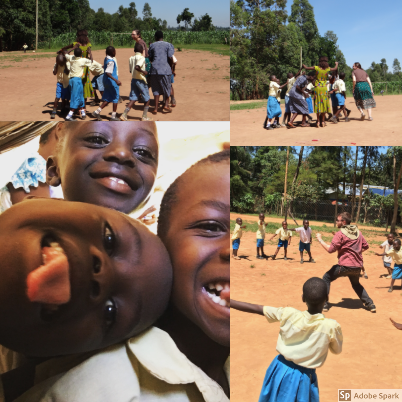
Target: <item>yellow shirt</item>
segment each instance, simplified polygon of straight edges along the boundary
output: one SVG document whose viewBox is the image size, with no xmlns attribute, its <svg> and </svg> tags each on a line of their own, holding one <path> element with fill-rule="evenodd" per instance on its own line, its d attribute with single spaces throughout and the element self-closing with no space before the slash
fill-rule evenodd
<svg viewBox="0 0 402 402">
<path fill-rule="evenodd" d="M 72 56 L 67 54 L 68 55 L 65 55 L 66 59 L 70 62 L 70 78 L 80 77 L 81 78 L 83 74 L 84 68 L 84 67 L 88 67 L 92 64 L 91 60 L 90 60 L 86 58 Z"/>
<path fill-rule="evenodd" d="M 344 81 L 340 79 L 337 79 L 333 85 L 333 89 L 335 89 L 335 93 L 340 93 L 345 92 L 346 94 L 346 86 Z"/>
<path fill-rule="evenodd" d="M 288 240 L 292 235 L 292 231 L 288 230 L 285 231 L 282 226 L 282 228 L 279 228 L 275 233 L 279 235 L 280 240 Z"/>
<path fill-rule="evenodd" d="M 271 81 L 269 85 L 269 96 L 277 97 L 277 91 L 279 87 L 279 84 L 273 81 Z"/>
<path fill-rule="evenodd" d="M 236 223 L 235 226 L 232 236 L 232 240 L 239 239 L 242 237 L 242 229 L 240 225 Z"/>
<path fill-rule="evenodd" d="M 287 90 L 286 95 L 289 95 L 289 93 L 293 86 L 296 80 L 296 78 L 294 77 L 290 79 L 289 80 L 287 86 Z"/>
<path fill-rule="evenodd" d="M 146 79 L 144 75 L 136 70 L 134 67 L 138 65 L 142 70 L 145 70 L 145 64 L 146 66 L 145 58 L 142 54 L 137 52 L 134 56 L 130 57 L 129 61 L 129 65 L 130 73 L 132 74 L 132 78 L 135 79 L 142 80 L 146 82 Z"/>
<path fill-rule="evenodd" d="M 265 239 L 265 231 L 266 223 L 262 221 L 258 221 L 258 230 L 256 234 L 256 238 L 259 239 Z"/>
<path fill-rule="evenodd" d="M 394 249 L 392 249 L 386 253 L 388 256 L 392 257 L 392 258 L 396 265 L 397 264 L 402 264 L 402 246 L 401 249 L 398 251 L 397 251 Z"/>
<path fill-rule="evenodd" d="M 94 76 L 98 76 L 102 74 L 104 74 L 104 70 L 103 66 L 99 63 L 95 61 L 93 61 L 91 65 L 90 67 L 89 65 L 89 70 L 91 71 Z"/>
<path fill-rule="evenodd" d="M 66 62 L 66 66 L 60 66 L 55 63 L 54 68 L 58 67 L 57 68 L 57 74 L 56 72 L 57 81 L 58 83 L 62 83 L 64 88 L 67 88 L 69 85 L 69 74 L 66 74 L 64 73 L 65 67 L 67 67 L 68 70 L 70 70 L 70 63 L 68 62 Z"/>
<path fill-rule="evenodd" d="M 280 322 L 280 332 L 278 338 L 276 350 L 288 360 L 307 368 L 317 368 L 323 366 L 328 354 L 328 350 L 337 355 L 342 352 L 343 337 L 340 325 L 335 320 L 327 318 L 322 314 L 316 314 L 312 315 L 306 311 L 300 311 L 291 307 L 279 308 L 264 306 L 263 311 L 269 323 Z"/>
<path fill-rule="evenodd" d="M 220 385 L 206 375 L 200 368 L 195 365 L 179 350 L 169 334 L 157 328 L 153 327 L 123 343 L 117 344 L 104 349 L 70 370 L 60 373 L 39 383 L 14 402 L 30 402 L 34 401 L 49 402 L 126 402 L 130 401 L 153 402 L 161 401 L 196 402 L 229 402 L 229 398 L 225 394 Z M 223 368 L 229 381 L 229 358 Z"/>
</svg>

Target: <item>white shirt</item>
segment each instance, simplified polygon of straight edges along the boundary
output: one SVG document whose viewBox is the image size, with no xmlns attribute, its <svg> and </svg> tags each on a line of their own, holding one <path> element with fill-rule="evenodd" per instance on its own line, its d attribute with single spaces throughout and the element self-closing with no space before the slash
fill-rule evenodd
<svg viewBox="0 0 402 402">
<path fill-rule="evenodd" d="M 300 234 L 300 241 L 303 243 L 310 243 L 311 233 L 311 229 L 309 226 L 307 230 L 303 227 L 298 227 L 300 228 L 296 228 L 295 231 Z"/>
<path fill-rule="evenodd" d="M 99 63 L 95 61 L 94 60 L 89 68 L 89 69 L 93 74 L 94 76 L 98 76 L 104 73 L 104 71 L 103 66 Z"/>
<path fill-rule="evenodd" d="M 70 64 L 70 78 L 81 77 L 82 77 L 83 73 L 84 67 L 90 67 L 91 63 L 92 63 L 90 59 L 79 57 L 77 57 L 67 54 L 65 56 L 68 62 L 69 60 Z"/>
<path fill-rule="evenodd" d="M 393 249 L 393 244 L 390 245 L 386 239 L 381 245 L 384 249 L 384 253 L 388 253 L 389 251 Z M 392 263 L 392 257 L 390 256 L 383 256 L 383 262 L 388 263 Z"/>
</svg>

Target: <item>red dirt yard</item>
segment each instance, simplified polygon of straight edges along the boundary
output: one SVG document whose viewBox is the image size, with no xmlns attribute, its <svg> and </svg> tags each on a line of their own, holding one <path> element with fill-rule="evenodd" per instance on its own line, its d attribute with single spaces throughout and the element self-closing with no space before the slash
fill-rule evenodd
<svg viewBox="0 0 402 402">
<path fill-rule="evenodd" d="M 373 252 L 380 252 L 379 243 L 384 241 L 385 237 L 378 228 L 360 228 L 371 248 L 364 254 L 364 264 L 369 279 L 361 278 L 361 282 L 377 307 L 377 313 L 373 314 L 363 308 L 361 302 L 353 290 L 347 278 L 341 278 L 332 283 L 330 295 L 331 308 L 324 316 L 337 320 L 341 324 L 344 338 L 343 351 L 339 356 L 329 352 L 325 365 L 317 370 L 321 401 L 326 402 L 338 401 L 338 389 L 387 389 L 400 388 L 402 381 L 402 332 L 392 326 L 389 316 L 398 322 L 402 322 L 402 297 L 401 280 L 396 281 L 393 293 L 388 293 L 390 280 L 378 277 L 386 273 L 381 257 L 374 256 Z M 288 261 L 283 261 L 283 249 L 279 252 L 277 260 L 256 260 L 256 233 L 243 231 L 239 253 L 241 261 L 231 260 L 231 297 L 236 300 L 277 307 L 289 306 L 305 311 L 306 306 L 301 299 L 303 283 L 309 278 L 315 276 L 322 277 L 331 266 L 337 263 L 336 254 L 328 254 L 315 239 L 316 230 L 313 231 L 312 255 L 316 262 L 300 264 L 300 257 L 298 248 L 299 236 L 294 236 L 288 250 Z M 261 388 L 266 369 L 277 354 L 276 346 L 279 330 L 279 323 L 269 324 L 264 317 L 241 312 L 231 309 L 231 402 L 257 401 Z M 272 255 L 276 249 L 277 237 L 271 242 L 266 241 L 273 234 L 267 234 L 264 250 L 267 255 Z M 257 221 L 257 217 L 232 213 L 231 220 L 241 217 L 244 225 Z M 266 222 L 277 222 L 282 220 L 265 217 Z M 288 220 L 289 227 L 295 228 L 294 222 Z M 333 236 L 324 232 L 323 236 Z M 320 224 L 309 222 L 315 226 Z"/>
<path fill-rule="evenodd" d="M 175 55 L 178 59 L 174 87 L 177 104 L 172 113 L 162 113 L 160 107 L 157 117 L 149 113 L 154 120 L 167 121 L 226 121 L 230 120 L 229 105 L 229 56 L 204 51 L 184 49 L 180 52 L 176 51 Z M 0 120 L 14 121 L 29 121 L 50 120 L 50 114 L 55 97 L 56 87 L 56 78 L 52 73 L 57 53 L 30 53 L 25 55 L 18 52 L 8 53 L 2 52 L 0 56 L 0 80 L 2 88 L 2 96 L 0 100 Z M 116 57 L 118 62 L 119 79 L 122 83 L 120 94 L 124 101 L 118 105 L 117 112 L 118 116 L 123 112 L 129 98 L 131 79 L 128 66 L 128 59 L 134 55 L 133 49 L 118 49 Z M 143 104 L 138 102 L 129 114 L 129 120 L 141 120 Z M 93 50 L 93 59 L 103 64 L 105 54 L 105 50 Z M 102 120 L 108 120 L 112 111 L 112 105 L 108 105 L 101 113 Z M 87 105 L 87 112 L 94 112 L 98 107 Z M 150 112 L 153 110 L 153 97 L 150 90 L 151 100 Z M 58 115 L 55 120 L 65 120 Z"/>
</svg>

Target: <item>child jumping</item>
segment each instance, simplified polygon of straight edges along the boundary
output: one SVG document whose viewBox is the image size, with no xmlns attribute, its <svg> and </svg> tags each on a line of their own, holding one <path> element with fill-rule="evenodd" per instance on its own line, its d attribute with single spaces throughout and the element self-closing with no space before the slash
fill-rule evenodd
<svg viewBox="0 0 402 402">
<path fill-rule="evenodd" d="M 232 234 L 232 257 L 236 260 L 240 260 L 240 257 L 237 256 L 238 251 L 240 244 L 240 240 L 242 236 L 242 229 L 247 227 L 246 226 L 242 226 L 242 221 L 241 217 L 236 219 L 236 224 L 234 230 Z"/>
<path fill-rule="evenodd" d="M 150 121 L 153 119 L 147 116 L 149 108 L 150 102 L 149 89 L 147 83 L 146 76 L 148 73 L 145 68 L 146 64 L 145 58 L 143 55 L 144 49 L 141 43 L 136 42 L 134 49 L 135 55 L 129 59 L 129 63 L 130 73 L 132 74 L 131 89 L 129 99 L 130 101 L 123 113 L 120 117 L 120 120 L 127 121 L 127 116 L 130 110 L 139 99 L 140 95 L 145 103 L 142 117 L 141 121 Z"/>
<path fill-rule="evenodd" d="M 299 248 L 301 261 L 299 262 L 302 264 L 304 263 L 303 254 L 304 250 L 306 251 L 309 256 L 309 262 L 314 263 L 315 263 L 310 250 L 312 242 L 312 232 L 310 227 L 309 226 L 309 222 L 307 219 L 303 220 L 303 226 L 295 229 L 289 229 L 290 231 L 294 231 L 298 233 L 300 233 L 300 239 Z"/>
<path fill-rule="evenodd" d="M 395 238 L 393 234 L 391 233 L 387 235 L 387 240 L 382 243 L 380 247 L 384 252 L 386 255 L 393 247 L 393 243 Z M 392 270 L 391 265 L 392 261 L 392 257 L 388 256 L 383 256 L 383 263 L 388 272 L 388 275 L 385 274 L 386 279 L 391 279 L 392 275 Z M 380 275 L 383 276 L 385 275 Z"/>
<path fill-rule="evenodd" d="M 291 307 L 283 307 L 277 308 L 230 300 L 230 307 L 243 312 L 262 315 L 266 317 L 269 323 L 280 322 L 280 330 L 276 349 L 278 353 L 267 370 L 258 402 L 319 402 L 319 393 L 316 369 L 320 367 L 325 363 L 329 350 L 335 354 L 340 354 L 342 350 L 343 338 L 341 327 L 337 321 L 325 317 L 322 313 L 324 305 L 328 299 L 326 284 L 321 278 L 313 277 L 304 282 L 302 299 L 307 305 L 307 311 L 300 311 Z"/>
<path fill-rule="evenodd" d="M 265 230 L 266 225 L 265 222 L 265 216 L 262 212 L 259 215 L 258 225 L 258 229 L 256 233 L 257 243 L 257 253 L 256 258 L 259 259 L 263 259 L 267 258 L 267 257 L 264 252 L 264 248 Z M 260 253 L 260 249 L 261 251 L 261 256 Z"/>
<path fill-rule="evenodd" d="M 275 233 L 269 240 L 270 241 L 277 235 L 279 235 L 279 239 L 278 246 L 275 253 L 272 257 L 273 260 L 275 260 L 278 253 L 281 247 L 284 247 L 284 260 L 287 260 L 287 248 L 291 243 L 292 231 L 287 229 L 287 222 L 283 220 L 282 224 L 282 228 L 279 228 Z"/>
<path fill-rule="evenodd" d="M 56 57 L 56 62 L 53 69 L 53 74 L 57 76 L 56 97 L 54 103 L 53 109 L 51 113 L 51 119 L 55 119 L 59 99 L 62 99 L 61 110 L 68 108 L 68 103 L 70 100 L 69 73 L 70 75 L 70 63 L 68 63 L 64 54 L 58 54 Z"/>
<path fill-rule="evenodd" d="M 113 109 L 112 116 L 110 121 L 121 121 L 116 117 L 117 111 L 117 105 L 119 102 L 119 88 L 122 84 L 118 79 L 118 75 L 117 60 L 115 59 L 116 53 L 116 49 L 112 46 L 106 47 L 106 56 L 104 60 L 104 77 L 103 81 L 104 87 L 103 99 L 104 101 L 100 107 L 96 111 L 92 113 L 92 117 L 96 118 L 98 120 L 102 120 L 100 113 L 104 107 L 106 107 L 109 103 L 113 103 Z"/>
<path fill-rule="evenodd" d="M 393 249 L 391 249 L 387 252 L 382 254 L 376 253 L 375 254 L 375 255 L 380 256 L 388 256 L 392 257 L 393 261 L 395 262 L 393 270 L 392 275 L 391 283 L 388 292 L 392 292 L 393 290 L 393 286 L 395 282 L 396 279 L 400 279 L 402 280 L 402 259 L 401 240 L 396 238 L 393 242 Z M 401 283 L 402 286 L 402 281 Z"/>
</svg>

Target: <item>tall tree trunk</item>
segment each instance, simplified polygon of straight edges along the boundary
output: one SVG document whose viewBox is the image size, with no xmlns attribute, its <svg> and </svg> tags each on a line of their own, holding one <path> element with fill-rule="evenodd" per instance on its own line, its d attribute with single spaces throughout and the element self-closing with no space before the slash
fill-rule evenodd
<svg viewBox="0 0 402 402">
<path fill-rule="evenodd" d="M 334 227 L 336 227 L 336 221 L 338 214 L 338 200 L 339 184 L 337 180 L 336 185 L 337 192 L 336 190 L 335 210 L 334 223 Z"/>
<path fill-rule="evenodd" d="M 360 218 L 360 212 L 362 199 L 363 193 L 363 187 L 365 174 L 366 162 L 367 162 L 368 146 L 366 146 L 365 149 L 364 159 L 363 163 L 362 174 L 360 189 L 360 194 L 358 206 L 357 217 L 356 221 L 359 222 Z"/>
<path fill-rule="evenodd" d="M 346 180 L 347 162 L 346 154 L 347 150 L 347 146 L 344 147 L 343 162 L 343 184 L 343 197 L 342 208 L 342 212 L 344 212 L 345 206 L 344 208 L 344 204 L 346 200 Z"/>
<path fill-rule="evenodd" d="M 304 146 L 301 146 L 299 154 L 299 158 L 298 163 L 293 180 L 292 185 L 291 191 L 292 191 L 290 204 L 289 209 L 291 212 L 292 210 L 293 203 L 295 184 L 296 182 L 298 177 L 301 164 L 303 155 Z"/>
<path fill-rule="evenodd" d="M 394 181 L 394 207 L 393 216 L 391 224 L 391 233 L 395 233 L 398 209 L 399 205 L 398 200 L 398 191 L 402 173 L 402 163 L 399 171 L 398 178 L 396 182 Z M 396 174 L 396 157 L 394 152 L 394 180 L 395 180 Z"/>
<path fill-rule="evenodd" d="M 356 189 L 356 174 L 357 168 L 358 150 L 358 146 L 356 146 L 356 151 L 354 169 L 353 187 L 352 204 L 351 219 L 353 223 L 354 209 L 355 205 Z"/>
<path fill-rule="evenodd" d="M 285 174 L 284 193 L 285 211 L 285 222 L 287 218 L 287 212 L 288 208 L 287 201 L 287 182 L 288 170 L 289 152 L 289 146 L 287 146 L 287 152 L 286 163 Z"/>
</svg>

